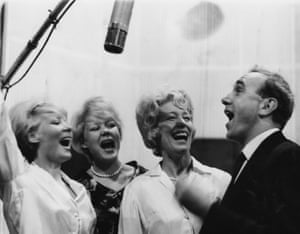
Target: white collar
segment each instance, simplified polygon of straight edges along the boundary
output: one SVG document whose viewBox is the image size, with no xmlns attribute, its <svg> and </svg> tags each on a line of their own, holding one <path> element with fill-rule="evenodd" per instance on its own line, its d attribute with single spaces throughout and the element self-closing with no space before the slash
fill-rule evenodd
<svg viewBox="0 0 300 234">
<path fill-rule="evenodd" d="M 262 133 L 258 135 L 254 138 L 248 143 L 246 145 L 243 149 L 242 151 L 244 154 L 248 162 L 249 158 L 250 159 L 254 152 L 258 147 L 266 138 L 272 134 L 277 131 L 281 131 L 277 128 L 274 128 L 267 130 Z"/>
<path fill-rule="evenodd" d="M 153 169 L 148 171 L 148 172 L 145 173 L 145 175 L 154 176 L 161 176 L 164 171 L 162 169 L 161 165 L 162 159 Z M 192 156 L 191 157 L 191 164 L 189 165 L 191 168 L 193 170 L 195 163 L 198 164 L 197 160 Z"/>
</svg>

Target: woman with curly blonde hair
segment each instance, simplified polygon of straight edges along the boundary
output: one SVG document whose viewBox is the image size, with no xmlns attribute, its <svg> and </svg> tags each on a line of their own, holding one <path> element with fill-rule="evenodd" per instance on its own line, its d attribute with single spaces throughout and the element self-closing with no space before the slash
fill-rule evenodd
<svg viewBox="0 0 300 234">
<path fill-rule="evenodd" d="M 112 103 L 100 96 L 96 96 L 88 99 L 83 105 L 79 112 L 75 115 L 73 127 L 74 131 L 73 145 L 75 150 L 79 153 L 86 155 L 91 164 L 90 168 L 79 176 L 78 180 L 86 186 L 90 193 L 92 202 L 97 214 L 97 221 L 95 234 L 116 234 L 118 231 L 119 209 L 123 194 L 124 189 L 131 180 L 146 170 L 135 161 L 123 163 L 119 160 L 119 153 L 122 136 L 122 124 L 119 116 Z"/>
<path fill-rule="evenodd" d="M 171 90 L 160 93 L 143 97 L 137 107 L 136 112 L 136 118 L 138 126 L 146 147 L 152 150 L 155 156 L 161 157 L 161 160 L 155 168 L 138 177 L 129 184 L 125 190 L 124 197 L 121 206 L 121 212 L 119 226 L 119 234 L 186 234 L 191 234 L 198 233 L 202 225 L 202 220 L 180 204 L 175 192 L 175 185 L 178 178 L 184 175 L 191 175 L 203 184 L 207 189 L 207 195 L 212 199 L 217 199 L 223 195 L 225 185 L 229 183 L 230 175 L 225 172 L 218 169 L 206 166 L 194 159 L 190 152 L 191 144 L 195 134 L 195 128 L 193 124 L 193 108 L 191 100 L 185 91 L 181 90 Z"/>
</svg>

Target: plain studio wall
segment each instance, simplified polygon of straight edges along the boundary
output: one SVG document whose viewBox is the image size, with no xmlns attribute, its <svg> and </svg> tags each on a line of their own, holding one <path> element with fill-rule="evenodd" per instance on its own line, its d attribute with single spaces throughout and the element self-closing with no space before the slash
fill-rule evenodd
<svg viewBox="0 0 300 234">
<path fill-rule="evenodd" d="M 299 45 L 300 27 L 299 22 L 300 8 L 297 1 L 236 1 L 162 0 L 135 0 L 124 53 L 118 55 L 105 52 L 103 46 L 114 0 L 77 0 L 58 25 L 46 48 L 26 78 L 9 92 L 7 102 L 9 106 L 21 100 L 38 96 L 52 101 L 66 108 L 70 117 L 87 98 L 97 95 L 103 95 L 114 103 L 122 118 L 124 127 L 124 135 L 121 147 L 120 157 L 122 161 L 137 160 L 146 167 L 151 167 L 157 160 L 149 150 L 145 148 L 136 126 L 135 115 L 135 107 L 142 94 L 169 87 L 185 89 L 192 98 L 195 110 L 194 121 L 197 131 L 196 136 L 200 138 L 223 138 L 225 134 L 225 124 L 227 120 L 223 112 L 224 108 L 220 101 L 232 88 L 234 81 L 242 75 L 255 64 L 260 64 L 266 68 L 280 72 L 286 77 L 295 92 L 296 109 L 292 118 L 285 130 L 286 134 L 293 139 L 300 142 L 298 105 L 299 99 L 299 73 L 300 49 Z M 49 0 L 11 0 L 6 3 L 6 25 L 4 71 L 8 70 L 21 51 L 47 17 L 49 9 L 53 9 L 59 1 Z M 19 78 L 39 49 L 35 49 L 12 80 Z M 44 36 L 39 45 L 45 40 Z"/>
<path fill-rule="evenodd" d="M 135 0 L 130 26 L 124 52 L 119 55 L 111 54 L 104 51 L 103 46 L 114 0 L 77 0 L 58 25 L 46 48 L 26 78 L 9 92 L 6 105 L 11 106 L 18 101 L 33 97 L 42 97 L 66 108 L 71 116 L 85 99 L 97 95 L 102 95 L 111 100 L 119 111 L 124 125 L 124 135 L 121 147 L 120 157 L 122 161 L 137 160 L 146 167 L 152 167 L 157 160 L 149 150 L 145 148 L 135 123 L 135 107 L 141 95 L 159 89 L 169 87 L 185 89 L 191 96 L 195 107 L 194 123 L 197 129 L 196 137 L 203 139 L 212 138 L 224 138 L 226 119 L 220 99 L 230 91 L 235 80 L 247 71 L 253 64 L 258 64 L 281 73 L 286 77 L 295 93 L 296 107 L 293 115 L 285 130 L 288 136 L 300 143 L 299 82 L 300 68 L 300 8 L 299 1 L 277 0 L 231 0 L 208 1 L 192 0 Z M 33 36 L 47 17 L 49 9 L 53 9 L 59 1 L 53 0 L 8 0 L 5 6 L 6 10 L 4 44 L 4 54 L 2 70 L 5 74 L 26 44 Z M 14 77 L 13 81 L 20 77 L 37 51 L 36 49 Z M 0 211 L 0 233 L 7 233 L 2 216 Z M 211 153 L 211 147 L 205 150 Z"/>
</svg>

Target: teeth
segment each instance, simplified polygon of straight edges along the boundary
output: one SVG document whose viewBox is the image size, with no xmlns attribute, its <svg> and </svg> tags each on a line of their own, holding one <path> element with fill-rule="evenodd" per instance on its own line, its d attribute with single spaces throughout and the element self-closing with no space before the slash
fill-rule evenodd
<svg viewBox="0 0 300 234">
<path fill-rule="evenodd" d="M 187 136 L 187 134 L 185 133 L 179 133 L 175 134 L 175 136 Z"/>
<path fill-rule="evenodd" d="M 225 115 L 229 118 L 229 120 L 233 119 L 234 115 L 231 111 L 226 110 L 224 111 Z"/>
<path fill-rule="evenodd" d="M 174 134 L 174 138 L 177 139 L 185 139 L 185 141 L 188 137 L 188 134 L 185 132 L 178 132 Z"/>
<path fill-rule="evenodd" d="M 66 138 L 62 138 L 60 141 L 60 144 L 65 147 L 69 147 L 71 143 L 71 138 L 69 137 L 64 137 Z"/>
</svg>

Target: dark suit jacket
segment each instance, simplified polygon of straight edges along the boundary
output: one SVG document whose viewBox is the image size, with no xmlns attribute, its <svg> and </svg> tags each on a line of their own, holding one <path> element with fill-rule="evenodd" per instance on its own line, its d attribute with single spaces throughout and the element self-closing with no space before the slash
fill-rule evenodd
<svg viewBox="0 0 300 234">
<path fill-rule="evenodd" d="M 300 234 L 300 147 L 296 144 L 286 139 L 281 132 L 276 132 L 263 141 L 254 153 L 239 176 L 235 184 L 231 184 L 226 192 L 222 202 L 214 204 L 209 211 L 204 221 L 200 234 Z"/>
</svg>

